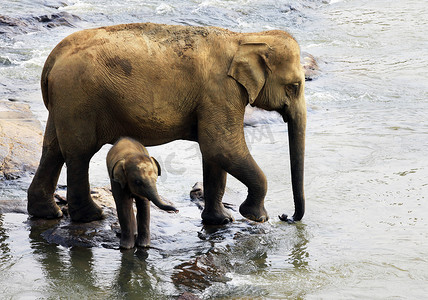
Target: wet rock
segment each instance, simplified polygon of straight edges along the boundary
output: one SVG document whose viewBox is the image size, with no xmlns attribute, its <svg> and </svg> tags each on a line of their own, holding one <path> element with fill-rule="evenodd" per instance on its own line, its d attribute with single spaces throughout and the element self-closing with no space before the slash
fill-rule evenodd
<svg viewBox="0 0 428 300">
<path fill-rule="evenodd" d="M 118 248 L 117 238 L 116 233 L 112 230 L 106 230 L 105 228 L 111 227 L 112 223 L 116 221 L 112 213 L 109 209 L 105 208 L 104 212 L 108 217 L 104 220 L 89 222 L 91 223 L 72 223 L 68 217 L 62 219 L 58 225 L 43 232 L 41 235 L 47 242 L 57 244 L 66 247 L 96 247 L 103 246 L 107 248 Z"/>
<path fill-rule="evenodd" d="M 11 213 L 21 213 L 26 214 L 27 212 L 27 204 L 25 201 L 15 200 L 0 200 L 0 214 Z"/>
<path fill-rule="evenodd" d="M 74 23 L 80 20 L 82 20 L 78 16 L 70 14 L 66 12 L 59 12 L 61 13 L 52 14 L 48 15 L 36 16 L 29 18 L 37 22 L 41 23 L 41 25 L 47 28 L 52 28 L 60 26 L 73 27 L 75 27 Z"/>
<path fill-rule="evenodd" d="M 318 64 L 314 56 L 306 52 L 302 52 L 301 55 L 301 63 L 303 67 L 305 74 L 305 80 L 307 81 L 311 81 L 317 78 L 320 74 L 320 69 Z"/>
<path fill-rule="evenodd" d="M 190 190 L 190 195 L 191 201 L 201 210 L 205 209 L 204 208 L 204 196 L 203 183 L 201 182 L 196 182 L 193 186 L 191 192 Z M 231 210 L 236 211 L 235 207 L 236 205 L 235 204 L 227 203 L 223 202 L 224 207 L 228 209 L 233 209 Z"/>
<path fill-rule="evenodd" d="M 95 221 L 87 223 L 82 223 L 72 222 L 70 218 L 66 214 L 63 218 L 52 220 L 30 218 L 28 222 L 31 228 L 33 238 L 40 236 L 49 243 L 55 244 L 70 248 L 73 247 L 102 247 L 114 249 L 119 249 L 119 241 L 120 227 L 118 223 L 117 214 L 114 205 L 114 201 L 109 188 L 97 188 L 92 191 L 92 196 L 95 202 L 102 207 L 105 217 L 103 220 Z M 59 191 L 55 198 L 62 209 L 66 210 L 66 202 L 64 196 L 60 195 L 66 191 Z"/>
<path fill-rule="evenodd" d="M 202 182 L 196 182 L 192 188 L 192 189 L 190 192 L 190 197 L 192 202 L 201 210 L 203 209 L 204 205 L 204 199 L 203 186 Z"/>
<path fill-rule="evenodd" d="M 58 13 L 36 16 L 12 17 L 4 15 L 0 15 L 0 34 L 4 34 L 8 35 L 13 34 L 23 34 L 27 33 L 41 30 L 45 28 L 52 28 L 60 26 L 75 27 L 75 23 L 81 20 L 78 16 L 70 14 L 66 12 L 58 12 Z"/>
<path fill-rule="evenodd" d="M 34 173 L 38 165 L 42 147 L 42 131 L 40 122 L 34 116 L 31 112 L 28 105 L 10 101 L 0 100 L 0 179 L 7 179 L 7 180 L 20 178 L 23 174 Z"/>
<path fill-rule="evenodd" d="M 22 27 L 26 27 L 27 25 L 28 24 L 24 21 L 17 18 L 10 17 L 8 16 L 0 15 L 0 26 L 9 27 L 17 27 L 15 28 Z M 2 33 L 1 30 L 0 33 Z"/>
<path fill-rule="evenodd" d="M 186 292 L 182 294 L 176 299 L 179 300 L 199 300 L 202 299 L 197 296 L 191 293 L 187 292 Z"/>
<path fill-rule="evenodd" d="M 3 15 L 0 15 L 0 34 L 9 35 L 19 34 L 23 34 L 36 31 L 40 29 L 33 23 L 23 18 L 19 18 L 11 17 Z"/>
</svg>

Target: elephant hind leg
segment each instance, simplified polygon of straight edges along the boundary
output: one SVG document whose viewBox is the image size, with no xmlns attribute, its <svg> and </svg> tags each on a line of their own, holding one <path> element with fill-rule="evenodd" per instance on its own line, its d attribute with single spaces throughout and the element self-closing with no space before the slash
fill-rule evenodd
<svg viewBox="0 0 428 300">
<path fill-rule="evenodd" d="M 67 194 L 68 210 L 71 220 L 77 222 L 89 222 L 102 219 L 104 217 L 102 209 L 94 202 L 90 194 L 89 175 L 89 164 L 92 157 L 100 148 L 103 145 L 97 136 L 95 118 L 92 111 L 84 115 L 82 111 L 80 118 L 72 120 L 72 117 L 76 112 L 72 110 L 61 117 L 55 118 L 55 122 L 58 134 L 58 140 L 67 168 Z"/>
<path fill-rule="evenodd" d="M 229 223 L 234 221 L 232 216 L 225 208 L 222 202 L 222 197 L 223 197 L 226 184 L 227 173 L 221 167 L 218 163 L 209 161 L 203 158 L 203 174 L 204 194 L 205 206 L 202 215 L 203 224 L 214 225 L 220 225 Z"/>
<path fill-rule="evenodd" d="M 66 159 L 67 169 L 67 195 L 68 209 L 71 219 L 76 222 L 89 222 L 102 219 L 104 217 L 102 209 L 94 202 L 90 194 L 89 177 L 89 167 L 90 157 L 87 158 L 82 155 Z"/>
<path fill-rule="evenodd" d="M 62 212 L 56 203 L 53 197 L 61 170 L 64 163 L 64 159 L 59 146 L 55 128 L 51 116 L 49 116 L 47 124 L 43 143 L 42 154 L 38 168 L 30 186 L 28 189 L 27 194 L 28 199 L 27 208 L 29 215 L 41 218 L 58 218 L 62 216 Z"/>
</svg>

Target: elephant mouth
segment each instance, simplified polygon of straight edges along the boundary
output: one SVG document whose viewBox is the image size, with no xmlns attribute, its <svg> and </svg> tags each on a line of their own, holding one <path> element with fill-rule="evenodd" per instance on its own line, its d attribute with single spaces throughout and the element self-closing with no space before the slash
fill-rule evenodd
<svg viewBox="0 0 428 300">
<path fill-rule="evenodd" d="M 287 107 L 285 104 L 284 107 L 277 111 L 282 117 L 283 120 L 286 124 L 289 120 L 289 117 L 287 111 Z"/>
</svg>

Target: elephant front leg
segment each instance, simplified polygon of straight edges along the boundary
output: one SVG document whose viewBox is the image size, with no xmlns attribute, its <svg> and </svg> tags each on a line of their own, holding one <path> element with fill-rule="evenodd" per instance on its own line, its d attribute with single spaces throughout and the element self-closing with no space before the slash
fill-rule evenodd
<svg viewBox="0 0 428 300">
<path fill-rule="evenodd" d="M 121 187 L 119 183 L 111 181 L 112 191 L 116 206 L 121 232 L 120 244 L 120 248 L 125 249 L 130 249 L 134 248 L 135 244 L 136 231 L 137 229 L 136 221 L 133 209 L 133 199 L 129 192 L 124 191 Z"/>
<path fill-rule="evenodd" d="M 150 247 L 150 201 L 146 198 L 142 198 L 138 197 L 137 199 L 136 197 L 137 217 L 138 233 L 137 237 L 136 246 L 141 247 Z"/>
<path fill-rule="evenodd" d="M 69 214 L 72 220 L 78 222 L 89 222 L 102 219 L 103 215 L 102 209 L 93 201 L 90 194 L 89 177 L 88 173 L 89 169 L 89 161 L 81 158 L 67 160 L 67 198 Z"/>
<path fill-rule="evenodd" d="M 225 208 L 222 202 L 222 198 L 224 194 L 227 173 L 221 168 L 219 164 L 203 159 L 203 176 L 204 194 L 205 206 L 202 215 L 203 224 L 217 225 L 226 224 L 234 220 L 232 216 Z"/>
<path fill-rule="evenodd" d="M 267 192 L 267 181 L 265 175 L 256 163 L 249 152 L 244 155 L 235 155 L 232 159 L 233 163 L 226 164 L 226 171 L 247 186 L 248 190 L 248 194 L 246 200 L 241 205 L 239 210 L 242 216 L 248 219 L 258 222 L 266 222 L 269 218 L 267 212 L 264 206 L 264 199 Z"/>
</svg>

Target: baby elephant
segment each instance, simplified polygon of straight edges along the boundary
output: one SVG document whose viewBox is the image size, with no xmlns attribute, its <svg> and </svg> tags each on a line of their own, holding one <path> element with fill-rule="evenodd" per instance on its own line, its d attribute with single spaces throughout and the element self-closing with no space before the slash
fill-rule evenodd
<svg viewBox="0 0 428 300">
<path fill-rule="evenodd" d="M 134 246 L 147 247 L 150 243 L 150 207 L 149 200 L 161 209 L 170 212 L 179 212 L 176 208 L 170 205 L 164 203 L 158 194 L 156 187 L 156 181 L 161 172 L 159 164 L 154 158 L 149 156 L 147 149 L 137 141 L 130 138 L 120 138 L 110 150 L 107 155 L 107 166 L 110 178 L 113 196 L 115 201 L 121 230 L 121 234 L 120 247 L 127 249 L 133 248 Z M 137 210 L 137 223 L 136 221 L 133 209 L 133 199 L 135 199 Z M 137 231 L 137 240 L 135 240 Z"/>
</svg>

